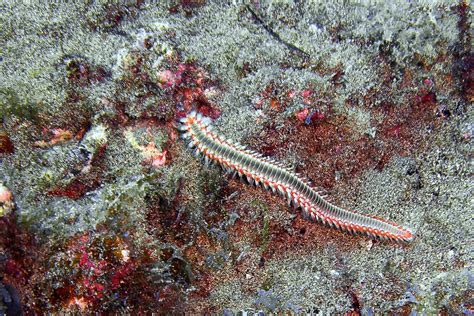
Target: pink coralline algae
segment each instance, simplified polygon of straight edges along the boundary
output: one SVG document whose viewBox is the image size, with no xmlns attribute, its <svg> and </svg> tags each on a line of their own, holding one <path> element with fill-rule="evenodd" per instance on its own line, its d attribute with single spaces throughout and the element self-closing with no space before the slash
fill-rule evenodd
<svg viewBox="0 0 474 316">
<path fill-rule="evenodd" d="M 324 120 L 326 118 L 324 114 L 319 110 L 318 109 L 310 111 L 308 108 L 305 108 L 299 112 L 296 113 L 296 116 L 299 121 L 303 122 L 307 125 L 309 125 L 314 121 L 320 120 Z"/>
<path fill-rule="evenodd" d="M 304 122 L 306 119 L 308 115 L 309 111 L 309 109 L 308 108 L 304 108 L 303 110 L 297 113 L 296 114 L 297 119 L 302 122 Z"/>
</svg>

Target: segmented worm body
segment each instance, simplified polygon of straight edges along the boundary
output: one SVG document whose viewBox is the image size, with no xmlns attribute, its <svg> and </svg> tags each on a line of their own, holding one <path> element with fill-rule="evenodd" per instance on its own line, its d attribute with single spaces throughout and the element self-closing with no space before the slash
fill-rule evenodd
<svg viewBox="0 0 474 316">
<path fill-rule="evenodd" d="M 245 176 L 249 183 L 255 183 L 280 194 L 296 207 L 300 207 L 305 215 L 310 219 L 341 230 L 353 233 L 360 233 L 375 238 L 409 242 L 414 238 L 413 233 L 408 229 L 386 220 L 374 216 L 361 214 L 341 208 L 329 202 L 305 180 L 300 176 L 273 159 L 266 157 L 239 144 L 216 134 L 210 129 L 210 119 L 199 114 L 192 112 L 180 120 L 181 124 L 179 128 L 183 133 L 182 137 L 189 140 L 189 147 L 196 147 L 196 153 L 203 155 L 206 163 L 213 161 L 218 163 L 226 170 L 238 173 L 241 178 Z"/>
</svg>

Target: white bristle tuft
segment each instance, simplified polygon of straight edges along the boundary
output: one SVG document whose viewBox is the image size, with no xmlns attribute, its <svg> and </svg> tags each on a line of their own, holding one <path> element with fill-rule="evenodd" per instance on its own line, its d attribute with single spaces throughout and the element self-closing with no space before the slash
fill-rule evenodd
<svg viewBox="0 0 474 316">
<path fill-rule="evenodd" d="M 210 125 L 212 121 L 211 120 L 211 119 L 207 117 L 203 117 L 202 119 L 202 123 L 205 127 L 206 126 Z"/>
<path fill-rule="evenodd" d="M 281 195 L 284 196 L 285 194 L 285 192 L 281 186 L 278 186 L 278 190 Z"/>
</svg>

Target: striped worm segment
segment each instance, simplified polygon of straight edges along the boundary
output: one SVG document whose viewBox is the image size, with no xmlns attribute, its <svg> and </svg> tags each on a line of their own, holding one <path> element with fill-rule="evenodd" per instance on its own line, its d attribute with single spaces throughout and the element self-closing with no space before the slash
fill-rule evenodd
<svg viewBox="0 0 474 316">
<path fill-rule="evenodd" d="M 300 176 L 273 159 L 261 155 L 221 136 L 216 135 L 210 128 L 210 119 L 193 112 L 180 120 L 182 124 L 178 127 L 183 133 L 182 137 L 189 140 L 189 148 L 196 148 L 196 154 L 202 154 L 206 163 L 213 162 L 219 163 L 225 170 L 236 173 L 241 177 L 245 176 L 249 183 L 263 186 L 286 197 L 289 203 L 304 210 L 303 214 L 312 220 L 347 232 L 364 234 L 374 238 L 408 242 L 414 239 L 414 235 L 410 230 L 394 223 L 374 216 L 361 214 L 356 212 L 343 209 L 329 202 L 306 181 Z"/>
</svg>

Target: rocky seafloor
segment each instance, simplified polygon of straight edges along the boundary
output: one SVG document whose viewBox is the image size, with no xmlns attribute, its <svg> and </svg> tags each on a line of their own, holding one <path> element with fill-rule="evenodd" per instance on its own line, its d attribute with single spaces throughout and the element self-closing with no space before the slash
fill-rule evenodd
<svg viewBox="0 0 474 316">
<path fill-rule="evenodd" d="M 0 314 L 85 313 L 231 314 L 241 311 L 367 315 L 382 314 L 415 315 L 474 314 L 473 233 L 473 149 L 474 124 L 473 97 L 472 10 L 468 1 L 398 1 L 385 2 L 337 1 L 218 1 L 192 0 L 149 2 L 139 0 L 40 4 L 33 1 L 0 1 L 0 223 Z M 228 176 L 217 166 L 206 167 L 180 139 L 175 122 L 193 110 L 213 119 L 214 131 L 276 160 L 308 178 L 337 205 L 388 219 L 414 230 L 414 241 L 402 244 L 353 235 L 310 222 L 277 195 Z"/>
</svg>

